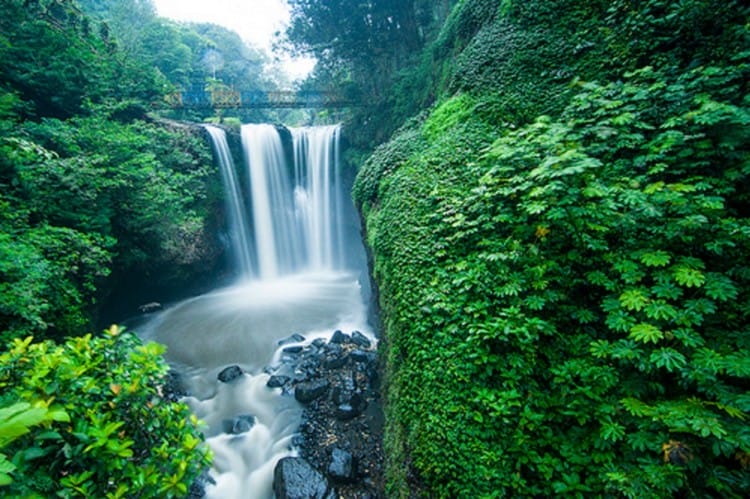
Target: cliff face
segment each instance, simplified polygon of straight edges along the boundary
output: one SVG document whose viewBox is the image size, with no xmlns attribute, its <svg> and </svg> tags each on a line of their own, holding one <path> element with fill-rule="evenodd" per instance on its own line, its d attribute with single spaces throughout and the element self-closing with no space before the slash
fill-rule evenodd
<svg viewBox="0 0 750 499">
<path fill-rule="evenodd" d="M 613 1 L 609 2 L 466 0 L 457 4 L 411 74 L 397 81 L 398 99 L 438 103 L 407 121 L 363 163 L 353 193 L 364 218 L 382 310 L 386 372 L 386 445 L 389 497 L 481 497 L 519 495 L 601 494 L 667 496 L 688 491 L 742 496 L 750 486 L 744 460 L 750 442 L 741 428 L 750 408 L 740 395 L 747 384 L 745 334 L 748 312 L 735 301 L 748 293 L 747 215 L 748 101 L 747 9 L 738 2 Z M 732 368 L 707 362 L 713 356 Z"/>
</svg>

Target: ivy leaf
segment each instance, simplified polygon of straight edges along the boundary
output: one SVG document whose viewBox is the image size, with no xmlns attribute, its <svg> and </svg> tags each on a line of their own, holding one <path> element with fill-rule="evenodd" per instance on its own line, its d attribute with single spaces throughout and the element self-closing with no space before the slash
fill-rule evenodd
<svg viewBox="0 0 750 499">
<path fill-rule="evenodd" d="M 662 320 L 673 320 L 677 315 L 675 308 L 664 300 L 657 300 L 649 303 L 645 308 L 646 315 L 649 319 Z"/>
<path fill-rule="evenodd" d="M 718 273 L 706 273 L 705 293 L 711 298 L 720 301 L 725 301 L 737 299 L 738 293 L 737 288 L 730 278 Z"/>
<path fill-rule="evenodd" d="M 656 343 L 664 338 L 664 333 L 659 328 L 647 323 L 639 323 L 631 328 L 629 337 L 637 341 L 645 343 L 650 343 L 648 342 Z"/>
<path fill-rule="evenodd" d="M 649 360 L 658 367 L 662 367 L 670 372 L 685 367 L 687 363 L 685 356 L 679 352 L 671 348 L 660 348 L 652 353 Z"/>
<path fill-rule="evenodd" d="M 671 256 L 666 252 L 661 250 L 651 252 L 647 252 L 641 255 L 640 260 L 644 265 L 651 267 L 657 267 L 664 266 L 669 264 L 671 260 Z"/>
<path fill-rule="evenodd" d="M 627 412 L 634 416 L 639 417 L 644 416 L 651 412 L 651 407 L 637 399 L 630 397 L 621 400 L 621 403 Z"/>
<path fill-rule="evenodd" d="M 602 427 L 600 430 L 600 435 L 602 439 L 607 440 L 614 442 L 622 439 L 625 434 L 625 427 L 616 422 L 608 421 L 602 425 Z"/>
<path fill-rule="evenodd" d="M 643 288 L 632 288 L 634 289 L 629 289 L 622 293 L 619 298 L 620 303 L 628 310 L 631 311 L 635 310 L 640 311 L 648 304 L 649 300 L 647 293 Z"/>
<path fill-rule="evenodd" d="M 678 284 L 689 288 L 694 287 L 699 287 L 703 285 L 705 281 L 705 276 L 700 270 L 681 265 L 674 267 L 673 273 L 674 277 Z"/>
</svg>

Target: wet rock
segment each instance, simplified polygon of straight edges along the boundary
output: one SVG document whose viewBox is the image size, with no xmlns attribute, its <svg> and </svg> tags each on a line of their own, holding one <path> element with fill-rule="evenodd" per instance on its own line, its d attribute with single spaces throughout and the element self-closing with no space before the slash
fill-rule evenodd
<svg viewBox="0 0 750 499">
<path fill-rule="evenodd" d="M 323 366 L 327 369 L 337 369 L 342 367 L 346 365 L 348 361 L 349 356 L 345 354 L 339 354 L 337 355 L 327 355 L 323 362 Z"/>
<path fill-rule="evenodd" d="M 281 375 L 272 375 L 267 382 L 266 386 L 270 388 L 279 388 L 283 387 L 288 384 L 291 380 L 291 378 L 287 376 Z"/>
<path fill-rule="evenodd" d="M 323 338 L 316 338 L 311 344 L 312 346 L 316 348 L 320 348 L 326 345 L 327 341 Z"/>
<path fill-rule="evenodd" d="M 333 344 L 337 344 L 348 343 L 350 340 L 349 336 L 345 334 L 340 330 L 335 330 L 331 337 L 329 343 Z"/>
<path fill-rule="evenodd" d="M 277 499 L 326 499 L 334 496 L 325 477 L 302 458 L 294 457 L 288 457 L 280 460 L 274 470 L 273 490 Z"/>
<path fill-rule="evenodd" d="M 147 314 L 162 310 L 162 304 L 158 302 L 152 302 L 143 304 L 138 307 L 141 313 Z"/>
<path fill-rule="evenodd" d="M 233 434 L 241 434 L 251 430 L 255 423 L 255 416 L 248 414 L 240 415 L 232 419 L 227 419 L 222 422 L 222 426 L 224 433 Z"/>
<path fill-rule="evenodd" d="M 244 372 L 240 366 L 233 365 L 228 367 L 221 371 L 218 375 L 218 380 L 222 382 L 227 383 L 231 382 L 242 376 Z"/>
<path fill-rule="evenodd" d="M 355 393 L 349 401 L 341 404 L 336 408 L 335 414 L 336 418 L 342 421 L 347 421 L 353 419 L 362 414 L 362 413 L 367 407 L 367 402 L 359 393 Z"/>
<path fill-rule="evenodd" d="M 285 354 L 294 354 L 292 355 L 300 354 L 303 350 L 303 346 L 299 345 L 295 345 L 297 346 L 290 346 L 283 348 L 282 352 Z"/>
<path fill-rule="evenodd" d="M 269 374 L 289 377 L 274 382 L 282 384 L 283 393 L 292 394 L 304 404 L 299 430 L 291 442 L 300 452 L 300 457 L 313 467 L 326 475 L 337 496 L 355 499 L 383 499 L 383 454 L 382 443 L 383 417 L 379 394 L 377 353 L 372 348 L 370 339 L 360 332 L 356 332 L 358 344 L 348 335 L 336 330 L 329 340 L 319 338 L 304 346 L 299 354 L 282 356 L 281 363 Z M 334 441 L 337 448 L 351 454 L 351 472 L 348 463 L 349 457 L 337 452 L 335 463 L 331 446 Z"/>
<path fill-rule="evenodd" d="M 369 351 L 364 351 L 360 349 L 355 349 L 349 354 L 352 360 L 357 363 L 364 363 L 369 364 L 375 362 L 377 358 L 375 352 Z"/>
<path fill-rule="evenodd" d="M 351 453 L 339 448 L 333 448 L 331 455 L 331 461 L 328 467 L 328 474 L 331 479 L 337 482 L 346 483 L 353 483 L 356 479 L 356 462 Z"/>
<path fill-rule="evenodd" d="M 216 485 L 216 481 L 211 477 L 207 469 L 202 472 L 200 476 L 193 481 L 190 486 L 187 494 L 185 499 L 201 499 L 205 497 L 206 489 L 206 485 Z"/>
<path fill-rule="evenodd" d="M 330 384 L 328 380 L 322 379 L 315 380 L 302 382 L 296 385 L 294 393 L 296 400 L 302 403 L 309 403 L 323 395 L 328 389 Z"/>
<path fill-rule="evenodd" d="M 305 341 L 305 337 L 300 334 L 296 333 L 295 333 L 290 336 L 282 339 L 277 342 L 278 345 L 281 346 L 293 343 L 300 343 Z"/>
<path fill-rule="evenodd" d="M 351 339 L 353 343 L 361 347 L 367 348 L 371 348 L 371 342 L 365 335 L 360 332 L 356 330 L 352 332 Z"/>
</svg>

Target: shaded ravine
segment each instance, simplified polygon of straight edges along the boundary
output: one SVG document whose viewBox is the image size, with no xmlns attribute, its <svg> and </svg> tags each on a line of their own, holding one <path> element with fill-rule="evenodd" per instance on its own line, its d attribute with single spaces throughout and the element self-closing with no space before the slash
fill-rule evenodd
<svg viewBox="0 0 750 499">
<path fill-rule="evenodd" d="M 247 175 L 237 175 L 222 129 L 208 127 L 227 193 L 227 214 L 231 246 L 237 277 L 236 284 L 178 303 L 160 313 L 140 329 L 142 336 L 167 345 L 167 359 L 175 369 L 193 412 L 208 425 L 205 432 L 215 460 L 204 490 L 207 498 L 273 498 L 273 474 L 279 459 L 300 454 L 300 445 L 319 445 L 314 439 L 300 437 L 298 429 L 308 427 L 312 417 L 293 396 L 294 384 L 326 375 L 307 371 L 289 355 L 290 340 L 294 351 L 309 353 L 328 344 L 334 331 L 355 332 L 375 344 L 363 295 L 364 249 L 344 242 L 358 239 L 358 234 L 345 234 L 343 210 L 349 209 L 339 176 L 338 126 L 291 129 L 294 158 L 287 158 L 277 129 L 270 125 L 243 125 L 242 136 Z M 269 389 L 270 373 L 289 373 L 288 384 Z M 237 179 L 247 177 L 249 185 L 240 185 Z M 302 454 L 314 455 L 303 447 Z M 316 462 L 318 469 L 328 464 Z"/>
</svg>

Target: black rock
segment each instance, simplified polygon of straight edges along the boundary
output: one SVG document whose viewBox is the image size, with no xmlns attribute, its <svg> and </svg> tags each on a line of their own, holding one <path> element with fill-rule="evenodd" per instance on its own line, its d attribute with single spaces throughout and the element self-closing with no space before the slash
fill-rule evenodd
<svg viewBox="0 0 750 499">
<path fill-rule="evenodd" d="M 354 362 L 359 363 L 371 363 L 375 362 L 376 358 L 375 352 L 370 351 L 366 351 L 359 349 L 354 349 L 350 354 L 350 356 Z"/>
<path fill-rule="evenodd" d="M 234 418 L 232 429 L 232 434 L 239 434 L 247 432 L 254 426 L 255 422 L 255 416 L 248 414 L 240 415 Z"/>
<path fill-rule="evenodd" d="M 364 335 L 360 332 L 356 330 L 352 332 L 351 338 L 352 342 L 359 346 L 366 348 L 371 348 L 371 341 Z"/>
<path fill-rule="evenodd" d="M 329 389 L 329 381 L 322 379 L 302 382 L 296 385 L 294 394 L 296 400 L 302 403 L 307 403 L 312 401 L 323 395 Z"/>
<path fill-rule="evenodd" d="M 286 345 L 292 343 L 299 343 L 305 341 L 305 337 L 297 333 L 295 333 L 288 337 L 281 339 L 276 343 L 280 346 Z"/>
<path fill-rule="evenodd" d="M 294 345 L 296 346 L 290 346 L 283 348 L 282 352 L 286 354 L 298 354 L 302 352 L 303 350 L 303 346 L 299 345 Z"/>
<path fill-rule="evenodd" d="M 316 338 L 316 339 L 312 341 L 311 345 L 317 348 L 321 348 L 322 347 L 327 343 L 325 339 L 323 338 Z"/>
<path fill-rule="evenodd" d="M 278 462 L 274 470 L 273 490 L 277 499 L 325 499 L 332 496 L 329 490 L 329 485 L 325 477 L 302 458 L 294 457 L 285 457 Z"/>
<path fill-rule="evenodd" d="M 347 404 L 342 404 L 337 407 L 335 414 L 337 418 L 342 421 L 347 421 L 352 419 L 356 417 L 360 414 L 351 404 L 345 403 Z"/>
<path fill-rule="evenodd" d="M 341 330 L 335 330 L 329 342 L 329 343 L 336 344 L 347 343 L 350 341 L 350 337 L 342 332 Z"/>
<path fill-rule="evenodd" d="M 349 356 L 344 354 L 339 354 L 337 355 L 331 355 L 327 356 L 323 362 L 323 367 L 330 369 L 337 369 L 345 366 L 348 360 Z"/>
<path fill-rule="evenodd" d="M 283 387 L 291 381 L 290 377 L 282 375 L 273 375 L 268 379 L 266 386 L 270 388 L 278 388 Z"/>
<path fill-rule="evenodd" d="M 366 409 L 368 404 L 365 398 L 358 392 L 354 392 L 348 397 L 348 401 L 345 400 L 340 403 L 336 409 L 335 416 L 342 421 L 346 421 L 354 418 L 360 415 Z"/>
<path fill-rule="evenodd" d="M 344 351 L 344 350 L 341 344 L 335 343 L 329 343 L 325 348 L 326 355 L 330 356 L 334 356 L 341 355 Z"/>
<path fill-rule="evenodd" d="M 333 386 L 331 399 L 336 404 L 350 403 L 355 392 L 356 388 L 354 381 L 351 376 L 341 375 Z"/>
<path fill-rule="evenodd" d="M 206 490 L 205 490 L 207 485 L 216 485 L 216 481 L 210 476 L 208 470 L 205 470 L 190 485 L 186 499 L 200 499 L 204 498 Z"/>
<path fill-rule="evenodd" d="M 328 467 L 328 475 L 332 480 L 343 483 L 353 483 L 356 479 L 356 462 L 351 453 L 348 452 L 339 448 L 333 448 L 331 456 L 331 461 Z"/>
<path fill-rule="evenodd" d="M 242 376 L 244 372 L 238 365 L 233 365 L 228 367 L 221 371 L 218 375 L 218 380 L 225 383 L 229 383 Z"/>
</svg>

